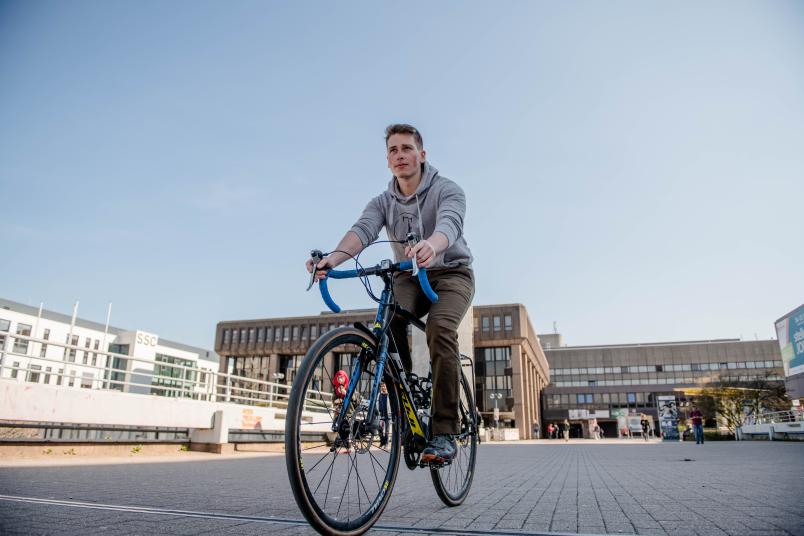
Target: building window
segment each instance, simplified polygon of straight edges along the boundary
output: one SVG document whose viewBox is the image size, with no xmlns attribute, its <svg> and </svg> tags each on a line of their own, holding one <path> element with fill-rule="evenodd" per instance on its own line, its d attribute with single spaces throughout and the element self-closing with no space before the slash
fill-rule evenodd
<svg viewBox="0 0 804 536">
<path fill-rule="evenodd" d="M 283 329 L 283 341 L 287 343 L 290 339 L 290 327 L 288 326 L 284 326 Z"/>
<path fill-rule="evenodd" d="M 499 316 L 495 316 L 494 318 L 493 316 L 493 321 L 494 331 L 497 332 L 501 331 L 501 319 Z"/>
<path fill-rule="evenodd" d="M 267 327 L 266 328 L 266 334 L 265 338 L 266 342 L 272 342 L 273 340 L 274 333 L 273 332 L 273 327 L 269 326 Z"/>
<path fill-rule="evenodd" d="M 478 348 L 478 362 L 482 362 L 485 377 L 477 394 L 482 401 L 481 407 L 483 411 L 492 411 L 494 407 L 494 401 L 489 398 L 492 393 L 499 394 L 503 397 L 497 401 L 497 407 L 502 411 L 511 411 L 507 400 L 512 397 L 511 375 L 506 375 L 506 369 L 511 367 L 510 357 L 511 353 L 510 347 Z"/>
<path fill-rule="evenodd" d="M 298 341 L 299 339 L 299 326 L 293 326 L 292 331 L 292 340 L 294 341 Z"/>
<path fill-rule="evenodd" d="M 512 316 L 510 315 L 505 315 L 504 318 L 504 327 L 505 331 L 511 331 L 512 329 Z"/>
<path fill-rule="evenodd" d="M 301 337 L 304 341 L 308 340 L 308 327 L 307 325 L 303 325 L 301 329 Z"/>
<path fill-rule="evenodd" d="M 97 366 L 97 359 L 98 355 L 97 353 L 93 353 L 92 360 L 92 366 Z M 94 349 L 96 352 L 100 349 L 99 348 L 100 341 L 96 339 L 94 342 Z"/>
<path fill-rule="evenodd" d="M 8 332 L 10 329 L 10 321 L 4 319 L 0 319 L 0 331 L 4 332 Z M 5 344 L 6 338 L 5 334 L 0 334 L 0 350 L 5 350 Z"/>
<path fill-rule="evenodd" d="M 221 343 L 225 346 L 229 345 L 231 337 L 231 330 L 229 329 L 224 329 L 223 332 L 223 343 Z"/>
<path fill-rule="evenodd" d="M 64 370 L 63 368 L 60 368 L 58 372 L 57 378 L 56 381 L 56 385 L 61 386 L 62 384 L 62 382 Z"/>
<path fill-rule="evenodd" d="M 636 404 L 636 394 L 634 393 L 627 393 L 627 403 L 632 404 Z"/>
<path fill-rule="evenodd" d="M 249 337 L 248 342 L 250 343 L 254 343 L 256 339 L 256 329 L 252 327 L 253 328 L 249 328 Z"/>
<path fill-rule="evenodd" d="M 284 378 L 282 381 L 286 384 L 290 385 L 295 377 L 298 364 L 299 364 L 303 356 L 288 355 L 280 356 L 280 362 L 279 371 L 284 374 Z"/>
<path fill-rule="evenodd" d="M 263 343 L 265 339 L 265 328 L 263 327 L 259 327 L 257 333 L 257 343 Z"/>
<path fill-rule="evenodd" d="M 245 328 L 241 328 L 240 331 L 240 343 L 242 344 L 246 344 L 247 342 L 247 329 Z"/>
<path fill-rule="evenodd" d="M 234 329 L 232 335 L 232 341 L 233 345 L 238 345 L 239 343 L 239 331 L 238 329 Z"/>
<path fill-rule="evenodd" d="M 39 383 L 40 376 L 41 366 L 37 365 L 30 365 L 27 375 L 26 381 L 33 383 Z"/>
<path fill-rule="evenodd" d="M 154 377 L 152 381 L 151 394 L 172 397 L 192 397 L 194 387 L 198 384 L 198 369 L 195 361 L 157 353 L 155 358 Z"/>
<path fill-rule="evenodd" d="M 80 387 L 89 389 L 92 388 L 92 384 L 94 379 L 94 375 L 90 373 L 83 373 L 81 378 L 81 382 Z"/>
<path fill-rule="evenodd" d="M 75 383 L 76 371 L 72 370 L 74 371 L 70 371 L 68 383 L 68 387 L 73 387 Z"/>
<path fill-rule="evenodd" d="M 83 356 L 82 364 L 86 365 L 88 363 L 89 355 L 89 350 L 91 346 L 91 340 L 88 336 L 85 341 L 85 349 Z"/>
<path fill-rule="evenodd" d="M 312 325 L 310 329 L 310 338 L 311 340 L 315 340 L 317 338 L 318 334 L 318 326 L 316 325 Z"/>
<path fill-rule="evenodd" d="M 43 384 L 50 384 L 51 375 L 52 369 L 52 367 L 46 367 L 45 372 Z"/>
<path fill-rule="evenodd" d="M 105 376 L 105 384 L 110 389 L 123 391 L 126 373 L 128 369 L 128 360 L 124 358 L 116 356 L 110 356 L 110 364 Z M 109 352 L 117 354 L 128 355 L 130 350 L 130 346 L 126 344 L 111 343 L 109 346 Z"/>
<path fill-rule="evenodd" d="M 76 354 L 77 352 L 75 348 L 70 348 L 65 350 L 67 354 L 67 362 L 74 363 L 76 359 Z M 79 339 L 78 335 L 73 335 L 71 339 L 69 333 L 66 337 L 66 343 L 74 347 L 78 345 Z"/>
<path fill-rule="evenodd" d="M 10 377 L 15 380 L 18 376 L 18 371 L 20 363 L 18 362 L 13 362 L 13 364 Z"/>
<path fill-rule="evenodd" d="M 20 339 L 15 339 L 14 342 L 13 352 L 20 354 L 27 355 L 29 341 Z M 26 324 L 18 323 L 16 333 L 19 335 L 27 336 L 31 336 L 31 330 L 32 326 Z"/>
<path fill-rule="evenodd" d="M 490 328 L 489 318 L 487 317 L 482 317 L 482 331 L 487 332 L 489 332 Z"/>
</svg>

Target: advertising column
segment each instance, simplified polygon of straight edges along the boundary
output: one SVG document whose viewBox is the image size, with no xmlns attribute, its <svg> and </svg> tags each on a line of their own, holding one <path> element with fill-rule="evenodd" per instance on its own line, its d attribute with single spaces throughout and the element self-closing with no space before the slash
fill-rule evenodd
<svg viewBox="0 0 804 536">
<path fill-rule="evenodd" d="M 658 396 L 657 399 L 660 427 L 663 441 L 679 441 L 678 422 L 678 408 L 675 396 L 669 395 L 667 396 Z"/>
</svg>

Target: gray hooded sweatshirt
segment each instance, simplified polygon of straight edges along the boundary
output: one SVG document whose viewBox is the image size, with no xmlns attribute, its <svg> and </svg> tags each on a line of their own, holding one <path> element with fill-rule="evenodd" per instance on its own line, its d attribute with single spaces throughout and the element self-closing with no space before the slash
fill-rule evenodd
<svg viewBox="0 0 804 536">
<path fill-rule="evenodd" d="M 437 169 L 424 162 L 422 173 L 422 179 L 415 193 L 406 197 L 400 192 L 395 177 L 392 178 L 386 191 L 369 201 L 361 216 L 351 229 L 360 239 L 364 247 L 376 240 L 384 225 L 390 240 L 405 240 L 408 232 L 413 232 L 424 238 L 428 238 L 437 230 L 448 238 L 448 248 L 436 256 L 430 264 L 430 268 L 439 268 L 463 266 L 471 266 L 472 256 L 463 234 L 463 222 L 466 208 L 465 193 L 456 183 L 440 175 Z M 391 243 L 396 262 L 405 260 L 404 245 Z"/>
</svg>

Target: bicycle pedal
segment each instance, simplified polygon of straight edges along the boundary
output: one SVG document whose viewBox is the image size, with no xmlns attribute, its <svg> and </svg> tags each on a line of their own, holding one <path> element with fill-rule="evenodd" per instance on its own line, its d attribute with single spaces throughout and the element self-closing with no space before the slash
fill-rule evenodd
<svg viewBox="0 0 804 536">
<path fill-rule="evenodd" d="M 440 462 L 436 461 L 426 462 L 420 462 L 419 467 L 421 468 L 440 469 L 446 466 L 451 465 L 452 461 L 446 461 Z"/>
</svg>

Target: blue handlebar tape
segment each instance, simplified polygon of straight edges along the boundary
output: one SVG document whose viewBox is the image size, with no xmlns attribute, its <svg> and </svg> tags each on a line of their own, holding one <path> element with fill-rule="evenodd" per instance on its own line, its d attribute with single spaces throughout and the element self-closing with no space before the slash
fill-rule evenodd
<svg viewBox="0 0 804 536">
<path fill-rule="evenodd" d="M 422 290 L 430 301 L 433 303 L 437 302 L 438 296 L 433 290 L 429 283 L 426 273 L 426 268 L 420 268 L 418 274 L 419 283 Z M 400 263 L 399 266 L 400 270 L 411 270 L 413 266 L 412 264 L 412 260 L 407 260 Z"/>
<path fill-rule="evenodd" d="M 327 279 L 326 278 L 318 280 L 320 292 L 323 300 L 330 310 L 336 313 L 341 312 L 341 308 L 333 301 L 331 296 L 328 290 Z"/>
<path fill-rule="evenodd" d="M 425 268 L 420 268 L 418 272 L 418 277 L 421 289 L 430 301 L 433 303 L 437 302 L 438 296 L 433 290 L 430 285 L 429 281 L 427 277 Z"/>
</svg>

